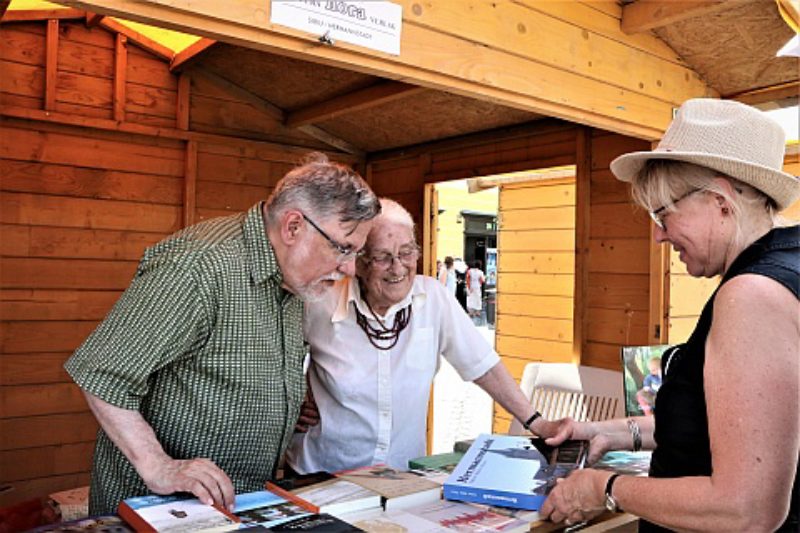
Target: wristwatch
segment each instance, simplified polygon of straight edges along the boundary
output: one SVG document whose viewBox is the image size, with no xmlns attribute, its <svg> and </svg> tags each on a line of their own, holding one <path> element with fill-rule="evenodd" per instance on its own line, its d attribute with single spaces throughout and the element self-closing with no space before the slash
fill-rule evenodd
<svg viewBox="0 0 800 533">
<path fill-rule="evenodd" d="M 623 512 L 617 501 L 613 496 L 612 493 L 613 484 L 620 474 L 614 474 L 609 477 L 606 485 L 605 492 L 605 508 L 611 512 Z"/>
</svg>

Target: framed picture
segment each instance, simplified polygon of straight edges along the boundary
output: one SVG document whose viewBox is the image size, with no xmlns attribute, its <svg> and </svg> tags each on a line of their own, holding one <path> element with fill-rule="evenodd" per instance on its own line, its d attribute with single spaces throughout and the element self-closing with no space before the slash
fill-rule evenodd
<svg viewBox="0 0 800 533">
<path fill-rule="evenodd" d="M 661 356 L 672 346 L 668 345 L 653 345 L 649 346 L 630 346 L 621 348 L 621 357 L 624 374 L 623 382 L 624 386 L 626 416 L 633 416 L 652 415 L 655 408 L 655 399 L 661 384 Z"/>
</svg>

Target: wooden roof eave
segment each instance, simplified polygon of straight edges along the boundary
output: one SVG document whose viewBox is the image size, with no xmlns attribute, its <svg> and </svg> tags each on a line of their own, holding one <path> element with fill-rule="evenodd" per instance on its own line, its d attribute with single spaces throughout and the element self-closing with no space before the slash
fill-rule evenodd
<svg viewBox="0 0 800 533">
<path fill-rule="evenodd" d="M 596 9 L 581 3 L 529 5 L 520 3 L 476 4 L 468 12 L 455 3 L 431 3 L 422 10 L 412 8 L 413 0 L 397 0 L 403 7 L 404 18 L 402 55 L 390 56 L 338 41 L 335 46 L 321 46 L 312 35 L 265 22 L 264 6 L 257 0 L 245 0 L 231 4 L 182 0 L 166 3 L 150 0 L 63 0 L 66 4 L 251 48 L 429 88 L 650 140 L 659 139 L 671 120 L 673 108 L 688 98 L 719 95 L 692 70 L 686 66 L 656 37 L 645 35 L 627 37 L 620 29 L 616 11 L 605 15 L 599 23 Z M 527 36 L 527 28 L 543 28 L 553 35 L 569 32 L 568 40 L 576 46 L 547 46 L 546 57 L 541 54 L 542 47 Z M 509 31 L 498 32 L 492 24 L 495 19 L 499 25 L 515 21 Z M 614 61 L 606 61 L 607 50 L 613 50 Z M 587 34 L 593 46 L 586 46 Z"/>
</svg>

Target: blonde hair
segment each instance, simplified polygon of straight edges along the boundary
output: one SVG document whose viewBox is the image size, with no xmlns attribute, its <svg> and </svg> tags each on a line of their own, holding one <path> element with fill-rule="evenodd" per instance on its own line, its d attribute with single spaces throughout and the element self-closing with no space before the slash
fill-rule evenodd
<svg viewBox="0 0 800 533">
<path fill-rule="evenodd" d="M 741 241 L 750 226 L 763 224 L 767 219 L 771 227 L 784 225 L 784 221 L 778 214 L 775 202 L 767 195 L 748 184 L 712 169 L 687 162 L 663 159 L 654 159 L 646 162 L 642 168 L 632 181 L 631 193 L 634 201 L 648 211 L 653 211 L 663 207 L 672 212 L 676 211 L 675 201 L 693 191 L 704 191 L 722 196 L 729 203 L 737 227 L 736 240 Z M 722 178 L 728 181 L 735 194 L 731 195 L 729 190 L 718 183 L 714 178 Z"/>
</svg>

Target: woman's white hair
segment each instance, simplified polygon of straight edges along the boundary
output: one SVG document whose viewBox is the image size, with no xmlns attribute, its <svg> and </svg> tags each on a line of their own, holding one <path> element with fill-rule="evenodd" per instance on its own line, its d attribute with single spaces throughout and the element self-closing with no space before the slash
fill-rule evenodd
<svg viewBox="0 0 800 533">
<path fill-rule="evenodd" d="M 379 224 L 382 222 L 390 222 L 405 226 L 411 229 L 413 235 L 415 233 L 415 224 L 411 215 L 404 207 L 397 202 L 388 198 L 380 198 L 381 210 L 380 214 L 375 219 L 375 223 Z"/>
</svg>

